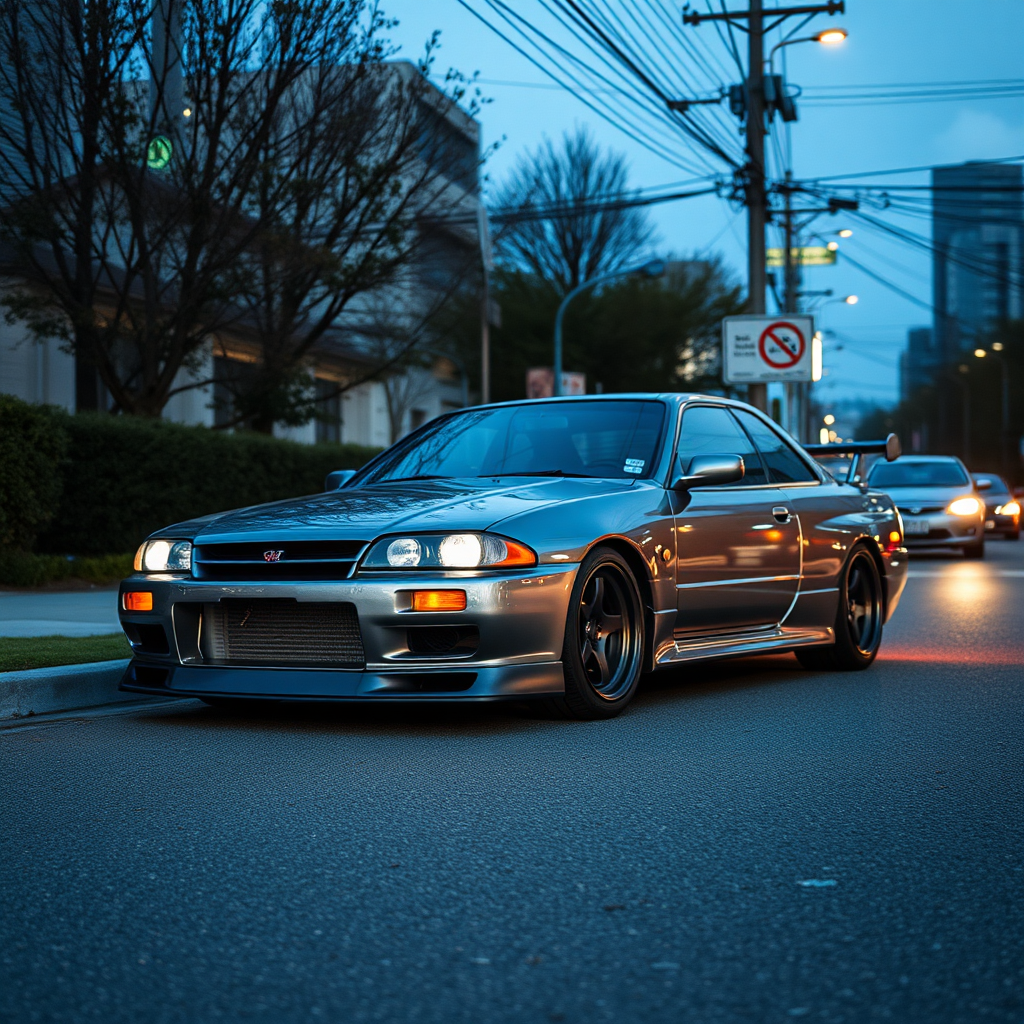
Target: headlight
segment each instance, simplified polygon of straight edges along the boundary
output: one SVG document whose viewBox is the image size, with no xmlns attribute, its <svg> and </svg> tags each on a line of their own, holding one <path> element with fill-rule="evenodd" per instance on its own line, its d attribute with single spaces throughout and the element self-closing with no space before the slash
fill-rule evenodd
<svg viewBox="0 0 1024 1024">
<path fill-rule="evenodd" d="M 364 569 L 412 569 L 446 568 L 453 569 L 519 567 L 537 565 L 537 556 L 531 549 L 515 541 L 484 533 L 459 533 L 444 535 L 420 535 L 381 539 L 374 544 L 362 563 Z"/>
<path fill-rule="evenodd" d="M 156 572 L 191 572 L 192 552 L 192 542 L 186 541 L 157 539 L 145 542 L 139 547 L 134 560 L 135 571 Z"/>
<path fill-rule="evenodd" d="M 977 514 L 981 509 L 981 504 L 977 498 L 971 497 L 964 497 L 955 500 L 947 507 L 946 512 L 950 514 L 961 516 L 969 516 Z"/>
<path fill-rule="evenodd" d="M 1003 505 L 999 506 L 995 509 L 995 514 L 1008 515 L 1018 515 L 1020 512 L 1020 506 L 1018 502 L 1014 501 L 1011 501 Z"/>
</svg>

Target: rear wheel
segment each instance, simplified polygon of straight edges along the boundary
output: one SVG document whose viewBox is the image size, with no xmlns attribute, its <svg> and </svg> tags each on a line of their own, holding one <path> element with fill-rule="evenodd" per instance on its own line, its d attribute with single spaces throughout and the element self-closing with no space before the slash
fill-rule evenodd
<svg viewBox="0 0 1024 1024">
<path fill-rule="evenodd" d="M 643 615 L 637 585 L 625 560 L 611 548 L 596 548 L 582 563 L 571 594 L 562 654 L 566 695 L 557 701 L 558 710 L 567 717 L 588 720 L 612 718 L 622 712 L 634 696 L 641 675 L 643 646 Z"/>
<path fill-rule="evenodd" d="M 829 646 L 801 648 L 796 649 L 797 658 L 804 667 L 819 670 L 855 671 L 867 668 L 875 659 L 881 644 L 884 611 L 881 578 L 874 559 L 866 547 L 858 546 L 853 551 L 841 575 L 839 591 L 839 604 L 834 628 L 836 639 L 834 644 Z"/>
</svg>

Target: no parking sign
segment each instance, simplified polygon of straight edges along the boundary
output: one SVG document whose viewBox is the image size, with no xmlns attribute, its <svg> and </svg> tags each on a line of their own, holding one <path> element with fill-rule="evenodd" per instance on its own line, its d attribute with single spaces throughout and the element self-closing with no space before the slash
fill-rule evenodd
<svg viewBox="0 0 1024 1024">
<path fill-rule="evenodd" d="M 810 381 L 812 377 L 812 339 L 814 331 L 813 318 L 794 314 L 781 314 L 777 316 L 753 315 L 731 317 L 723 319 L 723 380 L 728 383 L 741 383 L 783 381 Z"/>
</svg>

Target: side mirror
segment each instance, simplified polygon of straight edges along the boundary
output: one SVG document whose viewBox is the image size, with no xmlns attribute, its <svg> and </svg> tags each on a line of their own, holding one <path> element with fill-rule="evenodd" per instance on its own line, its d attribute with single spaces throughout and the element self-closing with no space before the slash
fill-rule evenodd
<svg viewBox="0 0 1024 1024">
<path fill-rule="evenodd" d="M 356 470 L 349 469 L 330 472 L 326 477 L 324 487 L 325 492 L 337 490 L 345 486 L 356 474 Z"/>
<path fill-rule="evenodd" d="M 673 480 L 672 490 L 686 490 L 696 487 L 718 485 L 739 482 L 745 475 L 745 466 L 743 458 L 739 455 L 699 455 L 692 458 L 687 473 Z"/>
<path fill-rule="evenodd" d="M 988 478 L 980 478 L 975 481 L 976 490 L 983 491 L 990 490 L 993 486 L 993 481 Z"/>
</svg>

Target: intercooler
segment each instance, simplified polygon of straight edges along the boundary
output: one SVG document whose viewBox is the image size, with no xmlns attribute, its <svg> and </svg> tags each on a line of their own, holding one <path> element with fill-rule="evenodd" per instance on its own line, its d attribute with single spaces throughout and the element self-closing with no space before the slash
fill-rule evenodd
<svg viewBox="0 0 1024 1024">
<path fill-rule="evenodd" d="M 356 609 L 352 603 L 314 603 L 283 599 L 228 599 L 203 606 L 201 648 L 204 661 L 222 664 L 273 666 L 299 666 L 343 668 L 363 668 L 365 659 Z"/>
</svg>

